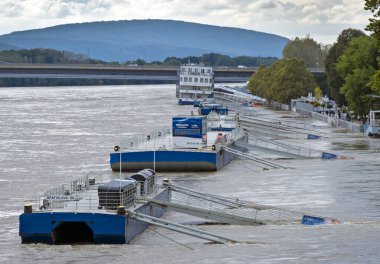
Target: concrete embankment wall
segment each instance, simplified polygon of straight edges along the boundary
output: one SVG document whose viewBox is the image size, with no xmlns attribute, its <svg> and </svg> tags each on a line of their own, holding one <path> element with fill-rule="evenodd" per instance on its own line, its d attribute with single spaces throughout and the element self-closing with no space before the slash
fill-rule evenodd
<svg viewBox="0 0 380 264">
<path fill-rule="evenodd" d="M 280 103 L 279 102 L 275 102 L 271 101 L 272 102 L 268 102 L 268 106 L 272 107 L 278 110 L 285 110 L 289 111 L 290 109 L 289 105 Z"/>
<path fill-rule="evenodd" d="M 296 102 L 295 107 L 291 110 L 295 110 L 295 112 L 305 115 L 324 122 L 329 124 L 330 126 L 340 128 L 344 128 L 352 132 L 357 133 L 363 133 L 364 131 L 364 126 L 360 124 L 350 122 L 343 120 L 330 116 L 325 115 L 315 112 L 312 111 L 312 107 L 308 104 L 300 102 Z"/>
</svg>

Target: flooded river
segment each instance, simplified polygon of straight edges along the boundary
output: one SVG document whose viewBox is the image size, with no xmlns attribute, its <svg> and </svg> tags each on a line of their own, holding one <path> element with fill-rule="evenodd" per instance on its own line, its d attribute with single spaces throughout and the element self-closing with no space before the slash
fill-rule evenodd
<svg viewBox="0 0 380 264">
<path fill-rule="evenodd" d="M 347 156 L 354 159 L 329 160 L 313 159 L 302 160 L 278 159 L 274 161 L 290 168 L 261 171 L 251 163 L 239 158 L 218 172 L 198 173 L 161 173 L 159 177 L 167 177 L 176 184 L 206 192 L 233 197 L 339 219 L 340 225 L 304 226 L 295 224 L 255 226 L 204 225 L 199 227 L 248 243 L 224 245 L 212 244 L 153 226 L 128 245 L 22 245 L 18 232 L 18 216 L 22 211 L 23 201 L 46 190 L 92 172 L 112 178 L 118 177 L 118 173 L 112 173 L 109 168 L 108 155 L 124 136 L 152 130 L 157 126 L 170 125 L 172 115 L 190 114 L 193 106 L 177 106 L 174 85 L 141 85 L 128 86 L 29 88 L 0 88 L 0 263 L 186 263 L 379 263 L 380 257 L 380 139 L 374 139 L 358 134 L 350 134 L 309 119 L 300 119 L 296 114 L 287 112 L 276 112 L 260 108 L 254 109 L 259 115 L 319 125 L 326 138 L 318 140 L 294 139 L 288 140 L 293 144 Z M 168 211 L 163 218 L 182 223 L 200 223 L 200 219 Z M 268 158 L 269 154 L 252 151 L 253 154 Z"/>
</svg>

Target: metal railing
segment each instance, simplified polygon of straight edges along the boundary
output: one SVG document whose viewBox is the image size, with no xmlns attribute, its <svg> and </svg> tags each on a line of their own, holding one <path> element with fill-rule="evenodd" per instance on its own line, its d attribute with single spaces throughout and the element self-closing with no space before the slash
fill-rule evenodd
<svg viewBox="0 0 380 264">
<path fill-rule="evenodd" d="M 321 152 L 306 148 L 295 146 L 290 145 L 283 143 L 270 140 L 254 135 L 256 136 L 251 137 L 250 140 L 250 144 L 254 146 L 260 147 L 265 149 L 269 149 L 275 152 L 281 152 L 291 154 L 296 156 L 309 158 L 314 157 L 319 157 L 321 156 Z"/>
<path fill-rule="evenodd" d="M 298 113 L 311 117 L 314 119 L 324 122 L 328 124 L 333 127 L 342 128 L 344 128 L 352 132 L 357 133 L 363 133 L 364 131 L 364 126 L 360 124 L 354 123 L 331 116 L 325 115 L 305 109 L 306 108 L 308 107 L 307 104 L 301 102 L 297 102 L 295 107 L 295 111 Z"/>
<path fill-rule="evenodd" d="M 56 209 L 74 211 L 89 211 L 101 209 L 113 210 L 122 205 L 126 207 L 130 207 L 135 205 L 141 197 L 145 197 L 157 194 L 159 187 L 155 184 L 155 176 L 150 178 L 143 183 L 136 181 L 127 187 L 120 185 L 120 189 L 104 190 L 99 190 L 98 187 L 110 180 L 104 181 L 102 176 L 96 177 L 90 177 L 87 175 L 71 181 L 69 184 L 55 187 L 46 191 L 40 196 L 35 197 L 24 202 L 31 204 L 35 211 L 53 210 Z"/>
<path fill-rule="evenodd" d="M 157 148 L 161 147 L 161 149 L 164 145 L 171 146 L 171 142 L 167 137 L 171 135 L 171 128 L 165 127 L 147 133 L 136 135 L 127 136 L 122 139 L 120 143 L 121 149 L 134 150 L 151 150 Z"/>
</svg>

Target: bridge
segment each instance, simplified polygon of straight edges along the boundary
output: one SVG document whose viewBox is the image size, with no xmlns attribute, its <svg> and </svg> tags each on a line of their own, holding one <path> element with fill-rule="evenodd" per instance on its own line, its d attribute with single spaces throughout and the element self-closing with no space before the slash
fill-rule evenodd
<svg viewBox="0 0 380 264">
<path fill-rule="evenodd" d="M 86 79 L 103 79 L 126 80 L 144 80 L 167 81 L 177 81 L 177 73 L 178 67 L 142 66 L 110 65 L 61 65 L 39 64 L 10 64 L 0 64 L 0 78 L 51 78 Z M 214 68 L 215 82 L 247 82 L 254 72 L 256 68 Z"/>
<path fill-rule="evenodd" d="M 65 65 L 43 64 L 20 64 L 0 63 L 0 78 L 46 78 L 69 79 L 102 79 L 125 80 L 143 80 L 166 81 L 174 82 L 177 81 L 177 73 L 178 67 L 154 66 L 138 66 L 116 65 Z M 215 77 L 215 82 L 221 83 L 228 82 L 247 82 L 257 68 L 244 68 L 218 67 L 213 69 Z M 314 74 L 324 74 L 324 69 L 309 69 Z"/>
</svg>

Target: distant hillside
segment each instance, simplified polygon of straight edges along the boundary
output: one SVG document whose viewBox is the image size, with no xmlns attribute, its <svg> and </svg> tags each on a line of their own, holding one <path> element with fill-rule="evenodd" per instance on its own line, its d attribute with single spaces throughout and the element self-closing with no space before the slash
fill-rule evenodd
<svg viewBox="0 0 380 264">
<path fill-rule="evenodd" d="M 16 48 L 18 47 L 9 45 L 1 43 L 0 43 L 0 51 L 5 50 L 18 49 Z"/>
<path fill-rule="evenodd" d="M 77 24 L 69 24 L 40 29 L 16 32 L 0 36 L 0 47 L 11 47 L 21 49 L 46 48 L 84 54 L 92 58 L 107 61 L 116 61 L 121 62 L 146 58 L 147 61 L 161 60 L 171 56 L 177 57 L 196 56 L 213 52 L 228 55 L 234 57 L 244 55 L 248 56 L 275 57 L 281 57 L 283 48 L 288 41 L 285 37 L 250 30 L 213 26 L 178 21 L 162 20 L 132 20 L 128 21 L 96 22 Z"/>
</svg>

